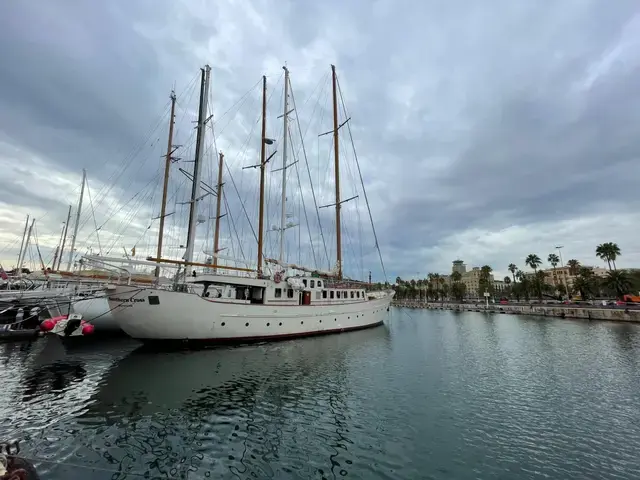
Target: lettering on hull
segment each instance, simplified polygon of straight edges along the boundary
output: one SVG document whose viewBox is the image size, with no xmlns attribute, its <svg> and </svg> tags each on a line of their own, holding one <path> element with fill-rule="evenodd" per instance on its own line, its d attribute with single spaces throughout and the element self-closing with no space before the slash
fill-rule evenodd
<svg viewBox="0 0 640 480">
<path fill-rule="evenodd" d="M 112 297 L 108 297 L 108 300 L 111 301 L 125 303 L 134 303 L 145 302 L 145 298 L 124 298 Z"/>
</svg>

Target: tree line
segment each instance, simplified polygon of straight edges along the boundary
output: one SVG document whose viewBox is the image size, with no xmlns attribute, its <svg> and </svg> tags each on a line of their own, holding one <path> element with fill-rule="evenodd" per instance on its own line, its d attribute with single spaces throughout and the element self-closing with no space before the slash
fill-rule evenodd
<svg viewBox="0 0 640 480">
<path fill-rule="evenodd" d="M 621 255 L 621 250 L 616 243 L 609 242 L 598 245 L 595 250 L 596 256 L 606 262 L 609 270 L 604 278 L 596 276 L 592 268 L 582 265 L 577 259 L 571 259 L 565 262 L 573 279 L 571 286 L 567 283 L 565 277 L 557 274 L 557 268 L 560 264 L 560 257 L 552 252 L 546 257 L 554 272 L 555 284 L 549 282 L 546 272 L 540 269 L 543 262 L 537 254 L 529 254 L 524 260 L 525 265 L 532 269 L 534 273 L 527 273 L 517 267 L 516 263 L 510 263 L 507 268 L 511 275 L 503 278 L 505 289 L 497 293 L 491 280 L 492 268 L 486 264 L 480 269 L 478 294 L 481 298 L 486 291 L 492 296 L 529 300 L 533 298 L 553 298 L 557 299 L 566 298 L 579 294 L 583 300 L 599 297 L 614 297 L 622 299 L 624 295 L 631 293 L 637 294 L 640 289 L 640 272 L 621 269 L 617 270 L 616 261 Z M 436 273 L 429 273 L 425 279 L 412 280 L 406 281 L 397 276 L 395 283 L 396 298 L 401 299 L 436 301 L 447 299 L 461 301 L 466 295 L 466 286 L 462 281 L 462 275 L 458 272 L 453 272 L 448 283 L 445 277 Z"/>
</svg>

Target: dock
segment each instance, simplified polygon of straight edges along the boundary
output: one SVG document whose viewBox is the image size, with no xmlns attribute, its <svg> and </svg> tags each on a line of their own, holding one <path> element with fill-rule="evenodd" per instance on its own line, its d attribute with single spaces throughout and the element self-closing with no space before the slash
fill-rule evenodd
<svg viewBox="0 0 640 480">
<path fill-rule="evenodd" d="M 499 304 L 445 303 L 398 301 L 392 303 L 393 306 L 404 308 L 419 308 L 433 310 L 447 310 L 459 312 L 469 311 L 502 314 L 530 315 L 577 319 L 629 322 L 640 322 L 640 309 L 632 308 L 626 308 L 591 306 L 578 306 L 555 304 Z"/>
</svg>

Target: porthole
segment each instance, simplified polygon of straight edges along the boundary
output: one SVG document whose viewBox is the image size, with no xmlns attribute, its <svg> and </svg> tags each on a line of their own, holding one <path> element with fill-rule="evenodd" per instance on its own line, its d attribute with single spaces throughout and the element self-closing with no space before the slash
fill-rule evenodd
<svg viewBox="0 0 640 480">
<path fill-rule="evenodd" d="M 322 323 L 322 320 L 319 320 L 319 323 Z"/>
<path fill-rule="evenodd" d="M 349 321 L 350 317 L 350 315 L 348 318 Z"/>
<path fill-rule="evenodd" d="M 249 325 L 249 323 L 245 323 L 245 326 L 248 327 Z"/>
<path fill-rule="evenodd" d="M 225 322 L 223 322 L 222 321 L 221 326 L 225 326 Z"/>
<path fill-rule="evenodd" d="M 279 326 L 282 326 L 282 322 L 281 323 L 280 321 Z"/>
<path fill-rule="evenodd" d="M 305 322 L 301 321 L 301 325 L 302 324 Z"/>
<path fill-rule="evenodd" d="M 337 321 L 337 318 L 334 318 L 334 321 Z"/>
<path fill-rule="evenodd" d="M 270 325 L 270 323 L 269 323 L 266 324 L 268 328 Z"/>
</svg>

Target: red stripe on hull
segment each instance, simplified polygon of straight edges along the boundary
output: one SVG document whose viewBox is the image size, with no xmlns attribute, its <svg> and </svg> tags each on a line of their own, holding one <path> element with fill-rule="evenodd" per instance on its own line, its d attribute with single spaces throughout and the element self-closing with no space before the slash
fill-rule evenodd
<svg viewBox="0 0 640 480">
<path fill-rule="evenodd" d="M 271 335 L 265 336 L 236 337 L 201 339 L 168 340 L 162 339 L 147 339 L 137 338 L 136 340 L 140 341 L 149 346 L 169 346 L 171 345 L 184 347 L 199 346 L 203 347 L 208 345 L 231 344 L 242 344 L 267 341 L 280 341 L 304 337 L 325 335 L 366 329 L 376 327 L 381 325 L 385 322 L 381 321 L 375 323 L 353 327 L 313 331 L 301 333 Z"/>
</svg>

